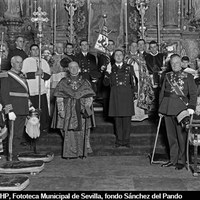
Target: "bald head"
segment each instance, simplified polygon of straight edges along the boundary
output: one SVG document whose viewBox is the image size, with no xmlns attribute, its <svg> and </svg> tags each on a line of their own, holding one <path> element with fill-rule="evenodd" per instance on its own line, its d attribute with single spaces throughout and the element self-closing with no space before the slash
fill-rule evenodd
<svg viewBox="0 0 200 200">
<path fill-rule="evenodd" d="M 11 62 L 12 70 L 16 72 L 16 73 L 20 73 L 22 68 L 22 64 L 23 60 L 22 57 L 18 56 L 15 56 L 11 58 Z"/>
<path fill-rule="evenodd" d="M 77 62 L 73 61 L 69 63 L 68 67 L 69 71 L 72 76 L 77 76 L 79 74 L 80 70 L 80 68 Z"/>
</svg>

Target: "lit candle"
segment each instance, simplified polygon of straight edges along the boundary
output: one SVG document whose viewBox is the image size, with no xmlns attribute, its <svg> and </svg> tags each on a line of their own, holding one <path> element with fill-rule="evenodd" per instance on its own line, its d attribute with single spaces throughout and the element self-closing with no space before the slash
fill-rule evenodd
<svg viewBox="0 0 200 200">
<path fill-rule="evenodd" d="M 35 0 L 34 3 L 34 12 L 37 12 L 37 0 Z M 36 28 L 37 24 L 35 21 L 35 26 Z"/>
<path fill-rule="evenodd" d="M 90 43 L 90 39 L 91 31 L 90 32 L 91 28 L 91 9 L 92 3 L 91 5 L 90 0 L 88 0 L 88 6 L 89 4 L 88 13 L 88 43 Z"/>
<path fill-rule="evenodd" d="M 191 0 L 188 0 L 188 14 L 190 12 L 191 8 L 191 2 L 192 4 Z"/>
<path fill-rule="evenodd" d="M 160 41 L 161 43 L 160 39 L 161 41 L 160 36 L 160 4 L 157 4 L 157 37 L 159 38 L 157 38 L 159 49 L 160 51 Z"/>
<path fill-rule="evenodd" d="M 128 21 L 127 17 L 128 19 L 127 12 L 127 0 L 125 2 L 125 39 L 126 49 L 126 53 L 128 50 Z"/>
<path fill-rule="evenodd" d="M 3 55 L 3 44 L 4 36 L 4 32 L 2 32 L 1 42 L 0 51 L 0 72 L 1 70 L 1 62 Z"/>
</svg>

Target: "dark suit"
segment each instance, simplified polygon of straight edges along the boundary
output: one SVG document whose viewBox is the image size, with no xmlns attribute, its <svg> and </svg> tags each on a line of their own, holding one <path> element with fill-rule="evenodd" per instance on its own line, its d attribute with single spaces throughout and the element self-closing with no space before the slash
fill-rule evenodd
<svg viewBox="0 0 200 200">
<path fill-rule="evenodd" d="M 165 116 L 165 122 L 166 126 L 167 134 L 170 150 L 170 160 L 174 165 L 179 162 L 182 164 L 185 164 L 186 157 L 185 153 L 186 141 L 186 132 L 182 128 L 180 123 L 178 123 L 176 116 L 182 111 L 190 108 L 195 110 L 196 106 L 197 94 L 197 88 L 193 76 L 184 72 L 180 71 L 178 72 L 168 72 L 165 76 L 161 90 L 160 95 L 159 104 L 160 104 L 159 108 L 159 112 Z M 171 81 L 175 80 L 178 84 L 184 94 L 181 101 L 180 97 L 173 90 L 167 79 L 167 76 Z"/>
<path fill-rule="evenodd" d="M 4 78 L 1 79 L 1 89 L 2 103 L 5 109 L 6 114 L 10 112 L 14 112 L 16 116 L 16 118 L 14 122 L 14 126 L 13 149 L 17 146 L 23 141 L 25 141 L 24 138 L 24 130 L 25 122 L 26 118 L 29 113 L 29 107 L 28 102 L 29 96 L 28 91 L 28 87 L 26 83 L 24 78 L 22 78 L 18 75 L 11 71 L 8 71 L 8 77 Z"/>
<path fill-rule="evenodd" d="M 121 145 L 129 145 L 130 141 L 131 116 L 134 115 L 134 106 L 133 102 L 134 92 L 138 91 L 135 85 L 135 79 L 134 81 L 135 74 L 132 67 L 131 66 L 124 63 L 121 68 L 117 67 L 116 64 L 113 65 L 111 75 L 106 72 L 104 80 L 104 84 L 106 85 L 110 85 L 111 88 L 109 106 L 109 115 L 110 117 L 114 117 L 115 121 L 116 140 L 116 144 Z"/>
</svg>

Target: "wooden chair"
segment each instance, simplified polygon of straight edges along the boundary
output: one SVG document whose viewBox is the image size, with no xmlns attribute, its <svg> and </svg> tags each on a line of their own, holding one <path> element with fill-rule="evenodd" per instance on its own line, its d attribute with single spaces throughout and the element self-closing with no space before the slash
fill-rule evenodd
<svg viewBox="0 0 200 200">
<path fill-rule="evenodd" d="M 195 114 L 193 115 L 191 115 L 190 123 L 188 128 L 189 128 L 188 132 L 187 141 L 186 152 L 186 156 L 187 168 L 188 170 L 193 172 L 193 176 L 198 176 L 199 169 L 200 169 L 198 165 L 198 146 L 200 146 L 200 117 Z M 191 159 L 190 150 L 190 146 L 193 146 L 194 150 L 193 151 L 194 155 L 193 160 L 193 164 L 190 164 L 190 157 Z"/>
</svg>

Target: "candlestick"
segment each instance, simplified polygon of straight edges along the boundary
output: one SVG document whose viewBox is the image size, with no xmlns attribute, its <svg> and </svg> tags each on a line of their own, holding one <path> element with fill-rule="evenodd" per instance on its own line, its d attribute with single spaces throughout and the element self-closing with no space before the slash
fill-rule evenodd
<svg viewBox="0 0 200 200">
<path fill-rule="evenodd" d="M 1 40 L 0 51 L 0 72 L 1 70 L 1 62 L 3 55 L 3 46 L 4 40 L 3 42 L 4 38 L 4 32 L 2 32 Z"/>
<path fill-rule="evenodd" d="M 56 0 L 55 0 L 54 11 L 54 23 L 53 36 L 54 36 L 53 43 L 53 52 L 55 52 L 56 38 L 56 31 L 57 23 L 56 18 L 57 18 L 56 14 L 57 10 L 56 5 Z"/>
<path fill-rule="evenodd" d="M 145 30 L 146 32 L 145 21 L 144 16 L 147 9 L 148 9 L 148 5 L 150 1 L 151 0 L 136 0 L 136 7 L 139 12 L 141 16 L 141 26 L 139 28 L 141 34 L 141 38 L 144 39 L 145 39 Z"/>
<path fill-rule="evenodd" d="M 160 35 L 160 5 L 158 2 L 157 7 L 157 37 L 159 38 L 157 38 L 159 50 L 160 50 L 160 44 L 161 40 Z"/>
<path fill-rule="evenodd" d="M 188 0 L 188 13 L 190 13 L 191 7 L 190 8 L 191 4 L 191 0 Z"/>
<path fill-rule="evenodd" d="M 88 0 L 89 9 L 88 7 L 89 11 L 88 9 L 88 44 L 90 43 L 90 39 L 91 31 L 90 33 L 91 25 L 91 9 L 92 3 L 91 5 L 90 0 Z"/>
<path fill-rule="evenodd" d="M 37 0 L 34 0 L 34 12 L 37 12 Z M 35 26 L 36 28 L 37 24 L 35 21 Z"/>
<path fill-rule="evenodd" d="M 125 38 L 126 52 L 128 52 L 128 20 L 127 17 L 128 19 L 127 12 L 127 0 L 125 2 Z"/>
</svg>

